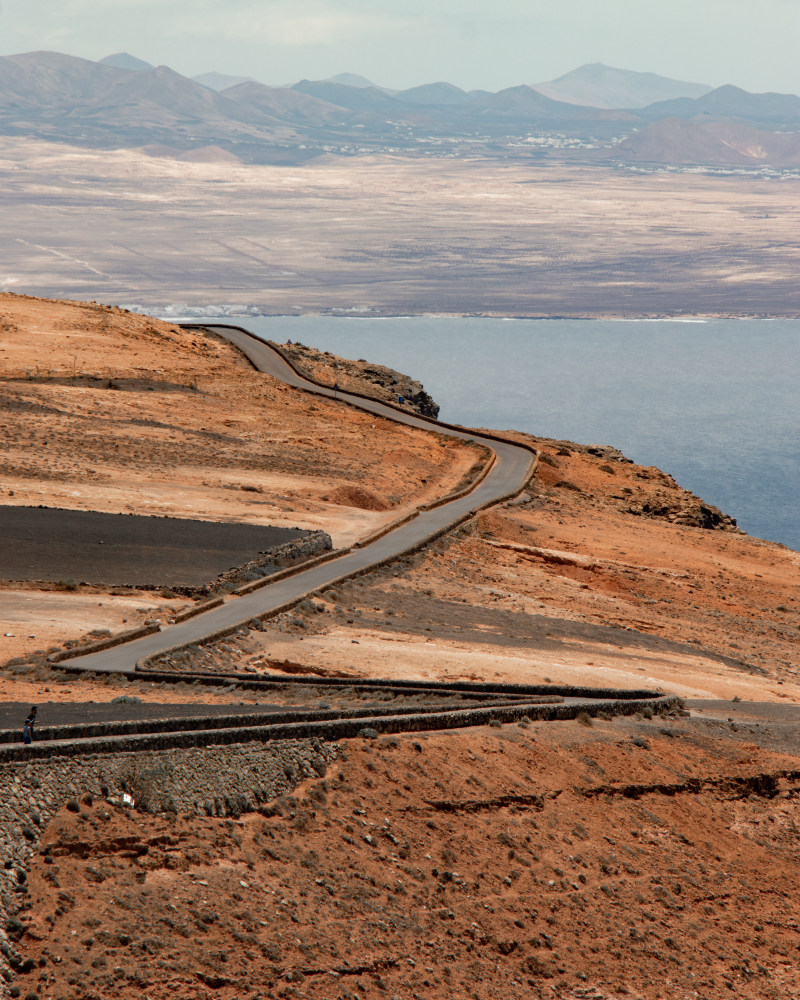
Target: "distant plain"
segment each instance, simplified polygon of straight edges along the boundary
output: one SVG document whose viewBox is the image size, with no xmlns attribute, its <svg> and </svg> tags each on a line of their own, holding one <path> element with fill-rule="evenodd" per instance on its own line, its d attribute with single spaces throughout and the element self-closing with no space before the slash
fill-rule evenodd
<svg viewBox="0 0 800 1000">
<path fill-rule="evenodd" d="M 5 207 L 0 218 L 0 288 L 13 292 L 96 300 L 157 310 L 170 305 L 230 304 L 266 314 L 345 313 L 387 315 L 431 313 L 544 316 L 800 315 L 800 291 L 796 282 L 799 260 L 800 179 L 743 172 L 723 176 L 689 171 L 634 172 L 612 167 L 535 161 L 376 156 L 320 158 L 304 166 L 252 166 L 222 161 L 192 162 L 150 157 L 136 150 L 88 150 L 20 137 L 0 137 L 0 179 Z"/>
</svg>

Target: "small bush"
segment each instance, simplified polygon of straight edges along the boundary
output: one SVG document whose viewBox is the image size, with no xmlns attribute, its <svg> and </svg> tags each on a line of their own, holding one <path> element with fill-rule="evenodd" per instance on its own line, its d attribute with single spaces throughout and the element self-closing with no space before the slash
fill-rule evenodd
<svg viewBox="0 0 800 1000">
<path fill-rule="evenodd" d="M 576 717 L 576 721 L 581 725 L 587 727 L 592 727 L 594 723 L 593 720 L 586 711 L 581 711 Z"/>
</svg>

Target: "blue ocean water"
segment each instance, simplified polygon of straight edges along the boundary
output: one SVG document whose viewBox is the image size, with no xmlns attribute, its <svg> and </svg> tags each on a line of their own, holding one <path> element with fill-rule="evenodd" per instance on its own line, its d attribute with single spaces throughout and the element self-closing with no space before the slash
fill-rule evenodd
<svg viewBox="0 0 800 1000">
<path fill-rule="evenodd" d="M 229 318 L 267 339 L 298 341 L 351 358 L 364 358 L 398 369 L 419 379 L 441 406 L 440 416 L 447 421 L 497 429 L 517 429 L 543 436 L 616 446 L 638 463 L 660 467 L 684 486 L 734 517 L 750 533 L 800 550 L 800 519 L 797 502 L 800 480 L 800 320 L 591 321 L 424 317 L 374 319 L 326 317 L 255 317 Z"/>
</svg>

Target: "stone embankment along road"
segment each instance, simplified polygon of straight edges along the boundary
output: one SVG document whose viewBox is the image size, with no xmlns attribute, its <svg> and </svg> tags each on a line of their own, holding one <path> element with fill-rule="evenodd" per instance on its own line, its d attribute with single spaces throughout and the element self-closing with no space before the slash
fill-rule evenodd
<svg viewBox="0 0 800 1000">
<path fill-rule="evenodd" d="M 411 414 L 389 404 L 315 384 L 299 375 L 276 350 L 241 328 L 209 325 L 207 329 L 226 338 L 243 352 L 255 367 L 297 389 L 331 397 L 383 417 L 423 429 L 436 431 L 490 448 L 497 457 L 488 473 L 469 494 L 430 510 L 421 510 L 419 515 L 369 544 L 230 601 L 202 615 L 108 650 L 69 658 L 70 666 L 97 672 L 113 672 L 133 669 L 137 662 L 209 637 L 216 633 L 244 625 L 248 620 L 290 606 L 305 595 L 350 576 L 358 574 L 415 549 L 467 518 L 475 511 L 517 494 L 526 485 L 533 468 L 536 454 L 532 449 Z"/>
</svg>

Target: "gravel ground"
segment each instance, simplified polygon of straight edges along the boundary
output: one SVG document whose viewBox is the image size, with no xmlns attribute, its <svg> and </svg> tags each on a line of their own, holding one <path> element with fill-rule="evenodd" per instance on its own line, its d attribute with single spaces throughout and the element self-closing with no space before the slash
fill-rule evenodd
<svg viewBox="0 0 800 1000">
<path fill-rule="evenodd" d="M 690 700 L 685 703 L 692 715 L 692 729 L 701 731 L 710 736 L 755 744 L 766 750 L 788 753 L 800 753 L 800 705 L 789 703 Z"/>
<path fill-rule="evenodd" d="M 232 568 L 256 559 L 261 553 L 307 533 L 298 529 L 238 523 L 223 523 L 167 517 L 150 517 L 47 508 L 0 506 L 0 534 L 6 543 L 0 552 L 0 580 L 72 581 L 99 584 L 141 586 L 202 586 Z"/>
<path fill-rule="evenodd" d="M 286 712 L 308 710 L 299 706 L 295 708 L 273 703 L 200 705 L 196 704 L 112 703 L 51 703 L 38 704 L 37 723 L 40 727 L 111 721 L 126 721 L 171 718 L 181 719 L 206 716 L 246 715 L 273 711 Z M 20 728 L 31 707 L 28 703 L 0 702 L 0 730 Z"/>
<path fill-rule="evenodd" d="M 247 715 L 275 712 L 285 713 L 304 712 L 322 707 L 372 709 L 416 707 L 423 712 L 440 706 L 456 709 L 478 706 L 482 703 L 457 696 L 445 699 L 424 695 L 396 698 L 387 697 L 360 697 L 342 692 L 304 690 L 299 693 L 303 703 L 290 704 L 272 701 L 218 704 L 186 703 L 38 702 L 37 726 L 42 727 L 116 721 L 131 721 L 173 718 L 177 720 L 190 718 Z M 28 702 L 0 702 L 0 731 L 21 729 L 32 705 Z"/>
</svg>

